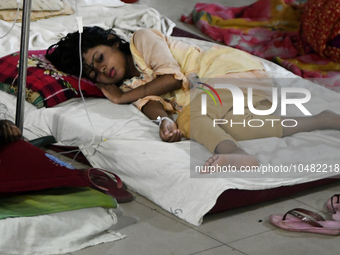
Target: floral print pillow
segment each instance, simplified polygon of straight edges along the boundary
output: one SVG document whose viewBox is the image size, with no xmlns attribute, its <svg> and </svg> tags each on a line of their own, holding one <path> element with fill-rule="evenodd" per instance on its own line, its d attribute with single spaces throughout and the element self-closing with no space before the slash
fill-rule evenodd
<svg viewBox="0 0 340 255">
<path fill-rule="evenodd" d="M 32 98 L 32 93 L 34 92 L 39 94 L 42 100 L 33 100 L 35 101 L 26 100 L 38 107 L 38 108 L 43 106 L 47 107 L 51 107 L 75 97 L 79 97 L 80 95 L 78 81 L 78 77 L 73 76 L 60 71 L 53 66 L 44 56 L 45 54 L 45 50 L 40 50 L 38 51 L 29 51 L 28 56 L 28 61 L 26 85 L 26 99 Z M 0 59 L 0 82 L 9 85 L 7 86 L 0 86 L 0 89 L 4 90 L 9 93 L 15 94 L 18 80 L 19 62 L 19 52 L 17 52 L 6 56 Z M 89 80 L 82 78 L 80 83 L 81 91 L 85 97 L 104 97 L 101 91 Z M 33 103 L 39 101 L 39 104 Z M 11 88 L 9 89 L 3 89 L 5 88 Z"/>
</svg>

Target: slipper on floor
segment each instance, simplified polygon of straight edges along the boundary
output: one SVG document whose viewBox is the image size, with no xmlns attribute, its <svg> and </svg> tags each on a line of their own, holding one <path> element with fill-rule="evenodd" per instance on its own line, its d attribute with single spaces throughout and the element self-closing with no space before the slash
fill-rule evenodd
<svg viewBox="0 0 340 255">
<path fill-rule="evenodd" d="M 333 213 L 332 218 L 336 221 L 340 221 L 340 194 L 334 194 L 327 202 L 327 207 L 330 212 Z"/>
<path fill-rule="evenodd" d="M 297 208 L 287 212 L 285 215 L 272 215 L 268 218 L 272 224 L 277 227 L 284 230 L 298 232 L 303 232 L 316 233 L 328 235 L 340 235 L 340 222 L 334 221 L 327 221 L 320 215 L 314 212 L 305 209 Z"/>
</svg>

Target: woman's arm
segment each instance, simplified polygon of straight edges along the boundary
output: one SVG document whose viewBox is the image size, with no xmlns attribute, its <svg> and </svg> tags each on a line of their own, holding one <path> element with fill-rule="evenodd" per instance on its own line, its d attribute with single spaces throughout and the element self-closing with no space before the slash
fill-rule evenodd
<svg viewBox="0 0 340 255">
<path fill-rule="evenodd" d="M 175 79 L 173 74 L 167 74 L 158 76 L 150 82 L 144 85 L 131 90 L 126 92 L 122 92 L 117 86 L 113 84 L 112 85 L 96 84 L 101 90 L 105 96 L 112 102 L 116 104 L 125 104 L 130 103 L 136 101 L 141 98 L 152 95 L 159 96 L 164 94 L 170 92 L 180 89 L 182 86 L 182 81 Z"/>
<path fill-rule="evenodd" d="M 161 124 L 160 127 L 159 134 L 162 140 L 162 141 L 169 142 L 176 142 L 181 140 L 183 136 L 181 131 L 177 128 L 177 124 L 172 120 L 164 119 Z M 162 117 L 166 117 L 170 118 L 170 117 L 164 108 L 164 107 L 160 102 L 156 101 L 150 101 L 145 105 L 143 106 L 142 111 L 148 118 L 152 120 L 156 120 L 158 116 Z"/>
</svg>

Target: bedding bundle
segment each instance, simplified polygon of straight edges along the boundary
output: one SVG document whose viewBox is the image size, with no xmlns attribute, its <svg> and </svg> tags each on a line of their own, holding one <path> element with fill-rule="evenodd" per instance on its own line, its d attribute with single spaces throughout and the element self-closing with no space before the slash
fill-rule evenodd
<svg viewBox="0 0 340 255">
<path fill-rule="evenodd" d="M 338 63 L 339 57 L 339 40 L 338 38 L 340 25 L 338 11 L 340 2 L 336 0 L 310 0 L 306 3 L 300 0 L 259 0 L 251 5 L 239 7 L 229 7 L 218 4 L 197 3 L 190 15 L 183 15 L 181 20 L 187 23 L 194 24 L 204 33 L 216 41 L 243 50 L 260 57 L 275 62 L 295 74 L 305 78 L 314 79 L 318 83 L 336 91 L 340 91 L 340 68 Z"/>
<path fill-rule="evenodd" d="M 48 208 L 36 207 L 36 211 L 25 211 L 25 215 L 7 211 L 7 218 L 0 220 L 0 228 L 5 233 L 0 240 L 0 253 L 25 255 L 40 254 L 58 254 L 72 252 L 90 246 L 121 239 L 125 237 L 113 230 L 118 221 L 116 213 L 117 203 L 107 195 L 91 190 L 92 197 L 91 204 L 83 204 L 80 208 L 77 203 L 70 207 L 60 203 L 60 197 L 67 197 L 57 188 L 48 191 L 58 201 L 52 204 L 57 208 Z M 78 77 L 72 76 L 59 71 L 44 57 L 46 49 L 70 32 L 77 31 L 76 14 L 64 16 L 55 16 L 30 23 L 28 63 L 26 86 L 26 94 L 24 127 L 23 136 L 29 140 L 51 135 L 51 130 L 45 121 L 44 110 L 51 109 L 65 104 L 65 109 L 69 108 L 72 101 L 81 102 L 80 95 L 80 89 L 84 96 L 105 101 L 101 92 L 93 83 L 86 79 L 80 79 L 80 88 Z M 83 26 L 92 26 L 96 25 L 106 28 L 115 27 L 116 32 L 128 40 L 134 31 L 143 27 L 151 27 L 159 30 L 166 34 L 171 34 L 174 23 L 166 17 L 162 16 L 154 9 L 146 6 L 134 5 L 128 5 L 118 0 L 77 0 L 79 15 L 83 15 Z M 21 28 L 19 23 L 15 24 L 11 30 L 12 22 L 8 22 L 0 18 L 0 36 L 10 32 L 1 39 L 0 56 L 0 101 L 4 106 L 6 118 L 14 122 L 16 109 L 16 85 L 18 78 L 18 71 Z M 34 206 L 29 208 L 26 204 L 35 204 L 44 205 L 44 201 L 38 201 L 41 196 L 49 195 L 43 191 L 33 191 L 28 196 L 20 195 L 13 200 L 4 198 L 0 203 L 23 202 L 17 206 L 23 206 L 27 209 L 33 210 Z M 93 133 L 87 133 L 88 119 L 80 111 L 78 117 L 74 117 L 66 126 L 73 130 L 72 121 L 81 123 L 85 120 L 84 134 L 80 131 L 76 136 L 91 138 Z M 15 1 L 1 1 L 1 8 L 14 8 L 0 10 L 0 17 L 4 13 L 15 16 L 17 6 Z M 59 1 L 38 0 L 34 3 L 59 3 L 59 6 L 67 4 L 75 10 L 75 1 L 71 0 Z M 88 187 L 77 187 L 67 192 L 71 195 L 87 195 Z M 31 11 L 42 15 L 62 11 L 62 10 L 41 10 Z M 56 136 L 60 125 L 55 125 Z M 81 141 L 71 145 L 78 146 Z M 32 113 L 38 114 L 32 118 Z M 54 180 L 48 183 L 56 184 Z M 45 231 L 52 228 L 54 231 Z M 85 106 L 81 103 L 83 111 Z M 4 210 L 0 214 L 5 215 Z M 101 197 L 102 201 L 97 200 Z"/>
<path fill-rule="evenodd" d="M 117 217 L 112 210 L 118 207 L 117 200 L 104 192 L 103 186 L 112 191 L 117 184 L 109 176 L 106 172 L 98 169 L 79 170 L 56 157 L 38 148 L 23 140 L 14 142 L 0 146 L 0 157 L 1 161 L 0 168 L 0 228 L 4 234 L 0 242 L 0 254 L 55 254 L 57 249 L 58 253 L 70 252 L 100 242 L 119 240 L 125 236 L 118 234 L 107 230 L 117 223 Z M 87 218 L 91 213 L 98 213 L 91 217 L 90 225 L 79 220 L 86 211 Z M 99 188 L 98 178 L 107 177 L 105 182 L 101 179 Z M 45 240 L 47 245 L 43 245 L 41 240 Z M 108 225 L 100 225 L 104 221 Z M 46 231 L 50 227 L 54 231 Z M 117 183 L 121 183 L 118 177 Z M 75 230 L 68 227 L 76 227 Z M 16 239 L 20 242 L 12 242 Z M 97 218 L 100 214 L 102 218 Z M 65 224 L 60 225 L 61 221 Z M 55 223 L 59 223 L 56 227 Z"/>
</svg>

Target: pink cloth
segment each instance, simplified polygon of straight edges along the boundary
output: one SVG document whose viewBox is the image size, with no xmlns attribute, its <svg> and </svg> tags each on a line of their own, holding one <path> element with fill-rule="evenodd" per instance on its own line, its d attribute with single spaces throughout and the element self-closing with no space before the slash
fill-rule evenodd
<svg viewBox="0 0 340 255">
<path fill-rule="evenodd" d="M 259 0 L 251 5 L 234 8 L 215 4 L 208 4 L 200 3 L 196 4 L 192 13 L 188 16 L 182 16 L 181 20 L 187 23 L 196 25 L 200 30 L 216 41 L 225 43 L 226 45 L 234 47 L 274 62 L 304 78 L 317 79 L 318 83 L 332 89 L 340 92 L 340 66 L 329 58 L 322 56 L 306 44 L 301 55 L 300 29 L 302 16 L 302 11 L 307 13 L 309 5 L 297 4 L 302 1 L 292 0 Z"/>
</svg>

